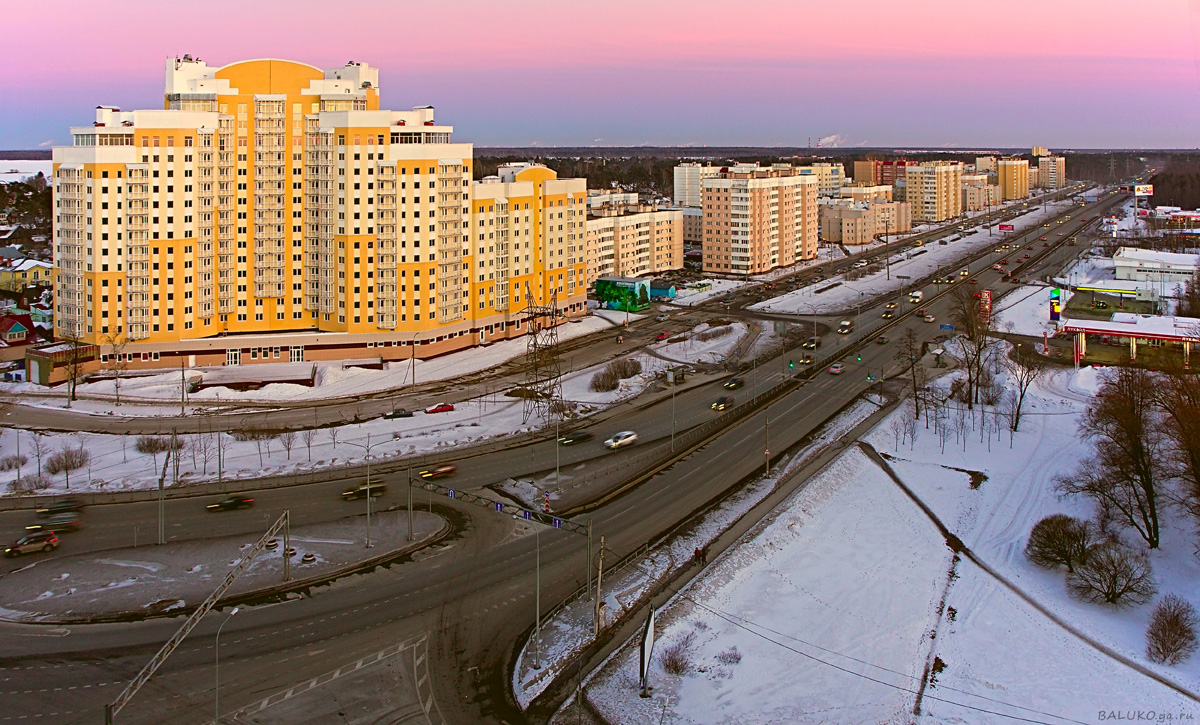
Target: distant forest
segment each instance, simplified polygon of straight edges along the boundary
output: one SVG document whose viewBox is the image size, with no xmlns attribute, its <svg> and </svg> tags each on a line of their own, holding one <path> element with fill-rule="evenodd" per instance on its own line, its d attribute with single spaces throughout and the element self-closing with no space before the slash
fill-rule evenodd
<svg viewBox="0 0 1200 725">
<path fill-rule="evenodd" d="M 1150 181 L 1154 187 L 1154 193 L 1151 203 L 1156 206 L 1175 206 L 1190 210 L 1200 208 L 1200 155 L 1179 155 L 1168 163 L 1161 172 L 1154 175 Z"/>
</svg>

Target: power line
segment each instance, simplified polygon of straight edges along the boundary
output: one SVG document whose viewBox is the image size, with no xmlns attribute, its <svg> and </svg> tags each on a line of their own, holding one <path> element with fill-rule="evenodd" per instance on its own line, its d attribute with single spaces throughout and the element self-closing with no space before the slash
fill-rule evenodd
<svg viewBox="0 0 1200 725">
<path fill-rule="evenodd" d="M 1055 725 L 1045 721 L 1026 718 L 987 709 L 939 697 L 927 693 L 919 693 L 913 689 L 881 680 L 843 667 L 797 649 L 753 629 L 748 624 L 826 652 L 843 657 L 852 661 L 912 680 L 918 679 L 911 675 L 903 673 L 813 644 L 792 636 L 710 607 L 673 588 L 668 587 L 683 599 L 758 637 L 806 658 L 848 674 L 900 691 L 979 712 L 998 716 L 1021 722 L 1036 723 L 1040 725 Z M 944 688 L 950 690 L 1008 707 L 1080 725 L 1087 725 L 1080 721 L 1034 709 L 1017 705 L 947 686 Z"/>
</svg>

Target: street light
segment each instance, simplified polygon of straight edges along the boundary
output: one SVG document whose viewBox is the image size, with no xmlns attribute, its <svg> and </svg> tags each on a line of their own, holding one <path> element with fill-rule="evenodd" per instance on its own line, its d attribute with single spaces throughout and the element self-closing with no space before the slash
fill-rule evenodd
<svg viewBox="0 0 1200 725">
<path fill-rule="evenodd" d="M 364 449 L 366 457 L 367 466 L 366 477 L 366 505 L 367 509 L 366 526 L 366 537 L 365 548 L 372 548 L 370 529 L 371 521 L 371 488 L 372 484 L 371 475 L 371 450 L 373 446 L 371 442 L 371 434 L 367 434 L 367 444 L 355 443 L 351 441 L 346 441 L 347 444 Z"/>
<path fill-rule="evenodd" d="M 220 718 L 219 713 L 219 639 L 221 631 L 225 625 L 232 617 L 238 613 L 239 607 L 234 607 L 226 618 L 218 628 L 214 647 L 215 651 L 214 672 L 215 681 L 214 694 L 214 723 L 218 723 Z"/>
</svg>

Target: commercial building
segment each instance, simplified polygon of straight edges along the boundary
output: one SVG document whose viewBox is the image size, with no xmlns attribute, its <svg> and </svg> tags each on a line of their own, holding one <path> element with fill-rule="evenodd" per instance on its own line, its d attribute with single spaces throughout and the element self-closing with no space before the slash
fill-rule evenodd
<svg viewBox="0 0 1200 725">
<path fill-rule="evenodd" d="M 674 202 L 676 206 L 693 207 L 702 207 L 702 201 L 703 179 L 717 176 L 721 172 L 721 167 L 715 167 L 710 164 L 701 164 L 697 162 L 680 163 L 674 170 Z"/>
<path fill-rule="evenodd" d="M 1042 188 L 1057 189 L 1066 186 L 1065 158 L 1061 156 L 1040 156 L 1038 160 L 1038 186 Z"/>
<path fill-rule="evenodd" d="M 1200 271 L 1200 255 L 1164 252 L 1128 247 L 1120 247 L 1113 256 L 1115 279 L 1122 280 L 1165 283 L 1171 286 L 1194 280 Z"/>
<path fill-rule="evenodd" d="M 725 170 L 717 176 L 704 180 L 703 203 L 704 216 L 703 271 L 739 275 L 757 274 L 816 257 L 819 225 L 817 202 L 818 180 L 816 176 L 799 174 L 798 169 L 788 166 L 760 167 L 756 165 L 739 165 Z"/>
<path fill-rule="evenodd" d="M 618 201 L 593 207 L 586 223 L 586 284 L 590 286 L 600 276 L 635 277 L 684 268 L 684 241 L 683 236 L 684 214 L 681 209 L 660 209 L 656 205 L 637 203 L 635 194 L 634 204 Z"/>
<path fill-rule="evenodd" d="M 498 177 L 472 185 L 472 145 L 451 142 L 452 127 L 436 123 L 432 106 L 406 111 L 379 110 L 377 69 L 358 62 L 326 70 L 284 60 L 253 60 L 217 68 L 188 56 L 167 60 L 164 109 L 127 111 L 98 107 L 93 124 L 72 129 L 73 146 L 54 148 L 56 187 L 56 334 L 96 345 L 112 334 L 126 338 L 139 366 L 243 364 L 254 361 L 299 361 L 369 355 L 390 359 L 432 356 L 528 331 L 522 310 L 531 301 L 546 305 L 554 298 L 565 315 L 586 312 L 585 252 L 586 183 L 582 180 L 559 180 L 551 169 L 527 164 L 503 167 Z"/>
<path fill-rule="evenodd" d="M 936 223 L 959 216 L 963 213 L 962 205 L 961 182 L 963 166 L 960 162 L 936 161 L 907 166 L 906 172 L 906 200 L 911 208 L 913 223 Z"/>
<path fill-rule="evenodd" d="M 911 216 L 909 204 L 902 202 L 878 201 L 870 202 L 847 199 L 827 199 L 820 202 L 821 237 L 826 241 L 850 246 L 867 244 L 879 237 L 911 231 Z"/>
<path fill-rule="evenodd" d="M 849 199 L 855 201 L 892 201 L 894 187 L 890 185 L 879 185 L 864 182 L 842 185 L 839 195 L 841 199 Z"/>
<path fill-rule="evenodd" d="M 1005 158 L 997 161 L 997 178 L 1003 200 L 1008 201 L 1022 199 L 1028 196 L 1030 187 L 1029 178 L 1029 164 L 1027 160 L 1016 158 Z"/>
<path fill-rule="evenodd" d="M 997 168 L 997 159 L 993 156 L 982 156 L 975 158 L 975 169 L 976 173 L 986 174 L 987 173 L 995 173 Z"/>
</svg>

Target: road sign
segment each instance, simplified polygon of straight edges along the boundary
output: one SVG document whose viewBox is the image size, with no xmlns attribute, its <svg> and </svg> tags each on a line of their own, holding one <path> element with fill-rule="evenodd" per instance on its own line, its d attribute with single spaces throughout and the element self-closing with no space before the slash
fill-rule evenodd
<svg viewBox="0 0 1200 725">
<path fill-rule="evenodd" d="M 504 512 L 504 504 L 501 502 L 495 502 L 494 505 L 496 511 L 502 513 Z"/>
<path fill-rule="evenodd" d="M 955 326 L 948 324 L 939 324 L 939 328 L 944 331 L 955 331 Z"/>
<path fill-rule="evenodd" d="M 553 521 L 553 527 L 556 528 L 562 528 L 562 520 L 558 518 L 554 518 Z"/>
<path fill-rule="evenodd" d="M 451 500 L 455 498 L 455 490 L 453 489 L 448 489 L 448 496 Z"/>
<path fill-rule="evenodd" d="M 527 510 L 523 510 L 523 518 L 526 520 L 531 520 L 532 516 L 532 515 L 531 511 Z"/>
</svg>

